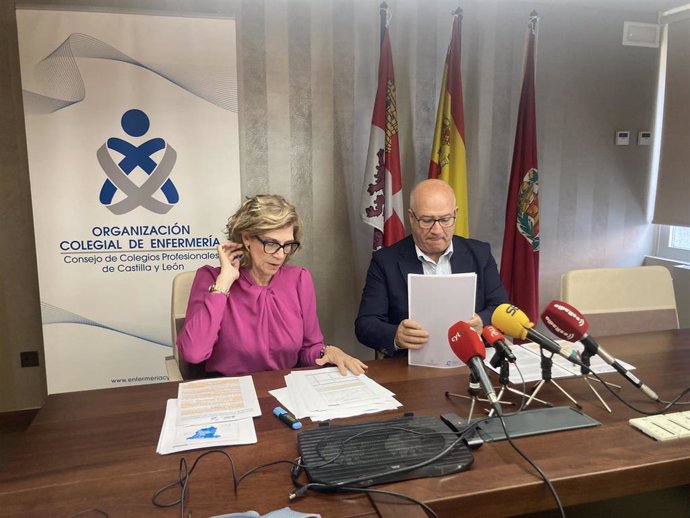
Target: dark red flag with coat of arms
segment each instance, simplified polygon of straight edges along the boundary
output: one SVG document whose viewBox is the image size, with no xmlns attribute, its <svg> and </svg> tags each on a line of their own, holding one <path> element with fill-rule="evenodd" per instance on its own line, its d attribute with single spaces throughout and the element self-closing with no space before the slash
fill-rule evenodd
<svg viewBox="0 0 690 518">
<path fill-rule="evenodd" d="M 530 17 L 528 29 L 522 87 L 516 129 L 513 157 L 506 206 L 505 226 L 502 252 L 500 274 L 511 303 L 524 311 L 532 322 L 537 322 L 539 311 L 539 248 L 540 244 L 539 227 L 539 180 L 537 158 L 536 112 L 535 103 L 535 73 L 537 22 L 538 16 L 533 12 Z"/>
</svg>

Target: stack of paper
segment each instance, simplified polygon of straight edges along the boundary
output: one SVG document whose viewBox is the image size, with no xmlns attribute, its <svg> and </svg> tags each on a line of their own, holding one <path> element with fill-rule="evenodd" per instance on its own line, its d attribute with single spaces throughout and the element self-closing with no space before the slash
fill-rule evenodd
<svg viewBox="0 0 690 518">
<path fill-rule="evenodd" d="M 542 380 L 540 346 L 535 343 L 531 342 L 523 344 L 513 344 L 511 349 L 516 357 L 516 362 L 526 382 Z M 553 362 L 551 374 L 551 378 L 561 378 L 572 377 L 581 375 L 580 367 L 572 363 L 560 355 L 552 355 Z M 597 374 L 615 372 L 614 368 L 605 363 L 600 357 L 595 355 L 590 358 L 590 369 Z M 584 347 L 580 342 L 572 343 L 561 340 L 556 340 L 560 345 L 575 351 L 579 359 Z M 523 380 L 516 368 L 510 368 L 509 383 L 520 384 Z M 484 361 L 487 366 L 497 372 L 500 370 L 491 366 L 489 362 L 492 356 L 491 349 L 487 349 L 487 356 Z M 635 369 L 633 366 L 619 360 L 619 362 L 629 370 Z M 546 356 L 551 356 L 550 352 L 545 352 Z"/>
<path fill-rule="evenodd" d="M 335 366 L 321 369 L 294 371 L 285 377 L 287 387 L 269 392 L 275 397 L 299 419 L 307 417 L 317 421 L 348 417 L 398 408 L 402 405 L 393 398 L 394 394 L 365 375 L 355 376 L 349 372 L 343 377 Z"/>
<path fill-rule="evenodd" d="M 233 378 L 218 378 L 194 381 L 180 384 L 178 390 L 178 398 L 167 400 L 166 412 L 157 448 L 158 453 L 163 454 L 199 448 L 255 443 L 257 440 L 252 417 L 262 415 L 251 375 Z"/>
<path fill-rule="evenodd" d="M 443 368 L 458 367 L 464 365 L 452 350 L 448 341 L 448 329 L 459 320 L 470 320 L 474 312 L 476 291 L 476 273 L 463 273 L 462 274 L 434 275 L 408 274 L 408 295 L 409 317 L 419 323 L 429 335 L 428 343 L 420 349 L 412 349 L 408 351 L 408 361 L 409 365 Z"/>
</svg>

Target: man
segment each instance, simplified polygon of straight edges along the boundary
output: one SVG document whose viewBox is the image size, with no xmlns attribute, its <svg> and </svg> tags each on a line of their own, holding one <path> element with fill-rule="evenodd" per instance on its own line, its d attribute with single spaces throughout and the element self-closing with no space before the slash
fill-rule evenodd
<svg viewBox="0 0 690 518">
<path fill-rule="evenodd" d="M 421 182 L 412 190 L 408 214 L 412 235 L 391 246 L 374 252 L 369 268 L 355 325 L 356 336 L 360 342 L 389 356 L 405 353 L 407 349 L 420 349 L 427 343 L 429 335 L 418 322 L 408 318 L 407 277 L 409 273 L 422 274 L 443 274 L 475 272 L 477 276 L 475 313 L 468 323 L 480 333 L 485 322 L 490 323 L 492 313 L 498 305 L 509 301 L 498 273 L 497 267 L 488 243 L 453 235 L 458 208 L 452 188 L 442 180 L 430 179 Z"/>
</svg>

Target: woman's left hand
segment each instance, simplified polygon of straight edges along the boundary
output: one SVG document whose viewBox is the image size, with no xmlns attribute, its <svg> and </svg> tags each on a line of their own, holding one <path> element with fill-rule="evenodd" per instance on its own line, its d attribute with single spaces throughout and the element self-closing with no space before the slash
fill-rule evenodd
<svg viewBox="0 0 690 518">
<path fill-rule="evenodd" d="M 349 355 L 336 346 L 330 345 L 325 345 L 324 356 L 316 359 L 316 364 L 322 366 L 329 363 L 337 366 L 341 375 L 346 375 L 348 370 L 355 375 L 363 374 L 367 370 L 368 366 L 358 359 Z"/>
</svg>

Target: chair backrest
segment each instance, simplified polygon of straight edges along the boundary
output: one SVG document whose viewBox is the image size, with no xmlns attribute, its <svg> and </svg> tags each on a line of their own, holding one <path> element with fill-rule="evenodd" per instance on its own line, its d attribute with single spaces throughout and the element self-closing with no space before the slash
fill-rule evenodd
<svg viewBox="0 0 690 518">
<path fill-rule="evenodd" d="M 174 277 L 172 285 L 171 308 L 171 332 L 173 348 L 173 355 L 178 364 L 181 375 L 183 379 L 194 379 L 203 377 L 204 369 L 203 364 L 191 364 L 184 361 L 180 356 L 178 348 L 176 343 L 178 334 L 184 324 L 189 297 L 196 271 L 189 272 L 181 272 Z"/>
<path fill-rule="evenodd" d="M 678 319 L 672 278 L 668 270 L 661 266 L 642 266 L 638 267 L 603 268 L 574 270 L 566 272 L 561 278 L 561 299 L 578 309 L 589 321 L 592 335 L 599 336 L 661 330 L 678 328 Z"/>
</svg>

